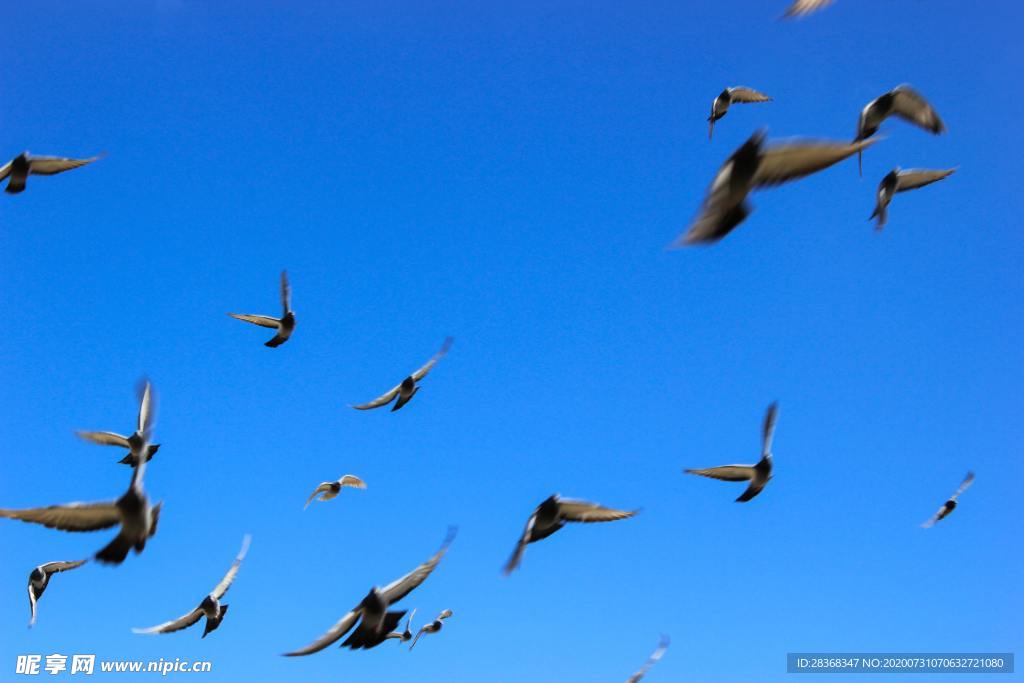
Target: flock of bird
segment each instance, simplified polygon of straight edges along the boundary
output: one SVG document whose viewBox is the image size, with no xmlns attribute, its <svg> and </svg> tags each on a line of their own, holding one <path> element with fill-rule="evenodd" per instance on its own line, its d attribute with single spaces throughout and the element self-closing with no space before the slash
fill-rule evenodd
<svg viewBox="0 0 1024 683">
<path fill-rule="evenodd" d="M 725 161 L 712 182 L 696 219 L 673 246 L 717 242 L 747 218 L 753 209 L 746 199 L 751 192 L 813 174 L 863 151 L 876 142 L 875 134 L 886 119 L 894 115 L 936 135 L 945 131 L 945 125 L 931 104 L 911 87 L 902 84 L 869 102 L 860 113 L 855 137 L 850 141 L 791 141 L 767 145 L 764 131 L 756 132 Z M 162 503 L 152 504 L 143 487 L 143 475 L 160 446 L 152 441 L 156 399 L 150 382 L 143 380 L 138 387 L 139 411 L 134 432 L 129 436 L 107 431 L 79 431 L 78 436 L 93 443 L 127 450 L 120 462 L 133 468 L 127 491 L 116 500 L 94 503 L 73 503 L 26 509 L 0 509 L 0 516 L 73 533 L 118 528 L 116 536 L 93 556 L 97 562 L 120 565 L 132 550 L 140 554 L 157 530 Z M 438 551 L 416 568 L 381 588 L 374 587 L 347 613 L 309 645 L 284 654 L 289 657 L 313 654 L 346 637 L 340 647 L 369 650 L 391 639 L 414 647 L 422 636 L 439 632 L 454 612 L 446 608 L 413 635 L 414 608 L 408 615 L 404 629 L 398 630 L 406 611 L 392 608 L 425 581 L 438 566 L 456 535 L 453 526 Z M 585 501 L 568 499 L 555 494 L 541 502 L 534 510 L 502 571 L 508 576 L 520 565 L 527 545 L 543 540 L 570 523 L 610 522 L 631 518 L 637 510 L 620 510 Z M 748 502 L 761 493 L 772 477 L 772 443 L 779 412 L 777 403 L 770 404 L 763 420 L 760 459 L 753 465 L 727 465 L 683 471 L 690 474 L 731 482 L 749 482 L 736 502 Z M 229 606 L 221 602 L 238 574 L 252 539 L 246 534 L 239 553 L 223 578 L 190 612 L 171 621 L 133 631 L 140 634 L 165 634 L 188 628 L 206 617 L 203 639 L 222 624 Z M 10 178 L 5 191 L 14 195 L 25 190 L 30 175 L 52 175 L 86 166 L 101 157 L 80 159 L 32 155 L 25 151 L 0 168 L 0 181 Z M 873 214 L 878 230 L 885 226 L 889 206 L 895 194 L 932 184 L 951 175 L 955 169 L 905 169 L 895 168 L 879 182 Z M 232 318 L 276 331 L 264 345 L 275 349 L 288 341 L 297 325 L 286 271 L 280 274 L 281 316 L 229 313 Z M 393 404 L 392 411 L 400 410 L 418 393 L 421 382 L 452 347 L 450 336 L 432 358 L 388 391 L 369 402 L 350 406 L 361 411 Z M 27 584 L 32 626 L 37 620 L 37 604 L 54 574 L 80 568 L 88 559 L 42 563 L 31 571 Z M 736 86 L 725 88 L 712 102 L 708 133 L 711 140 L 716 122 L 725 117 L 733 103 L 767 103 L 773 98 L 750 87 Z M 322 502 L 336 498 L 344 488 L 365 489 L 367 484 L 356 475 L 346 474 L 337 480 L 321 482 L 305 502 L 304 510 L 315 500 Z M 956 491 L 923 526 L 929 528 L 955 510 L 959 496 L 972 484 L 974 476 L 970 471 Z M 830 4 L 833 0 L 795 0 L 784 16 L 807 14 Z M 664 654 L 670 642 L 664 635 L 656 650 L 627 683 L 637 683 Z"/>
</svg>

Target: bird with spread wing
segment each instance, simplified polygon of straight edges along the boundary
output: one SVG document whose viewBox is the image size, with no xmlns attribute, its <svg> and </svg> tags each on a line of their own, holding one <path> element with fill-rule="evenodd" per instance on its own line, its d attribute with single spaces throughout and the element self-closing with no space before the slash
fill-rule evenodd
<svg viewBox="0 0 1024 683">
<path fill-rule="evenodd" d="M 406 378 L 399 384 L 384 394 L 367 403 L 350 406 L 358 410 L 367 410 L 384 406 L 398 398 L 391 410 L 396 411 L 402 408 L 420 389 L 418 384 L 430 371 L 440 359 L 444 357 L 452 345 L 453 339 L 449 336 L 444 341 L 439 351 L 421 367 Z"/>
<path fill-rule="evenodd" d="M 275 348 L 285 343 L 293 333 L 296 323 L 296 318 L 294 312 L 291 308 L 291 290 L 286 271 L 282 271 L 280 277 L 280 293 L 282 308 L 282 317 L 278 318 L 263 315 L 249 314 L 227 313 L 230 317 L 259 326 L 277 330 L 277 334 L 263 345 L 268 347 Z"/>
<path fill-rule="evenodd" d="M 729 465 L 700 469 L 685 469 L 686 473 L 732 482 L 749 481 L 749 486 L 736 500 L 736 502 L 747 502 L 759 494 L 772 477 L 772 453 L 771 449 L 778 413 L 778 405 L 774 401 L 767 409 L 763 425 L 761 458 L 755 465 Z"/>
</svg>

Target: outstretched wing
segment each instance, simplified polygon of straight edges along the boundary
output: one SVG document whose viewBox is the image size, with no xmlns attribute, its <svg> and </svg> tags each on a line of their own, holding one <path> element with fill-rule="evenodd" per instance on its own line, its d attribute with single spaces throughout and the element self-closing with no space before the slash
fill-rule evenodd
<svg viewBox="0 0 1024 683">
<path fill-rule="evenodd" d="M 731 157 L 720 169 L 707 192 L 699 213 L 686 232 L 673 243 L 669 248 L 677 248 L 693 244 L 715 242 L 726 235 L 749 215 L 750 207 L 742 196 L 737 202 L 737 192 L 733 181 L 734 163 Z"/>
<path fill-rule="evenodd" d="M 799 141 L 779 144 L 763 150 L 758 167 L 753 180 L 754 185 L 761 187 L 776 185 L 806 176 L 829 167 L 853 155 L 875 143 L 879 138 L 851 142 L 811 141 Z"/>
<path fill-rule="evenodd" d="M 302 656 L 311 654 L 319 651 L 331 645 L 342 637 L 355 625 L 361 614 L 361 610 L 353 610 L 346 614 L 318 639 L 306 647 L 290 652 L 284 654 L 284 656 Z"/>
<path fill-rule="evenodd" d="M 137 431 L 140 434 L 147 434 L 151 429 L 154 416 L 153 405 L 153 395 L 151 383 L 147 380 L 143 379 L 139 384 L 138 391 L 140 407 L 138 416 Z"/>
<path fill-rule="evenodd" d="M 359 489 L 366 489 L 366 485 L 365 482 L 355 475 L 347 474 L 340 479 L 340 485 L 343 487 L 351 487 Z"/>
<path fill-rule="evenodd" d="M 34 156 L 30 157 L 29 170 L 30 174 L 47 175 L 51 175 L 83 166 L 93 162 L 100 157 L 96 156 L 85 159 L 78 159 L 48 156 Z"/>
<path fill-rule="evenodd" d="M 319 485 L 309 497 L 305 505 L 304 504 L 304 509 L 308 508 L 309 504 L 320 494 L 329 490 L 331 486 L 331 482 L 324 482 Z"/>
<path fill-rule="evenodd" d="M 974 480 L 974 476 L 973 472 L 969 471 L 955 493 L 950 498 L 954 500 L 960 495 L 972 484 Z"/>
<path fill-rule="evenodd" d="M 203 611 L 198 607 L 187 614 L 182 616 L 177 619 L 170 621 L 148 628 L 133 628 L 132 631 L 137 634 L 144 634 L 148 635 L 174 632 L 184 629 L 197 623 L 203 615 Z"/>
<path fill-rule="evenodd" d="M 401 386 L 401 383 L 384 394 L 367 403 L 350 406 L 355 409 L 360 410 L 365 410 L 377 408 L 387 404 L 394 400 L 398 394 Z"/>
<path fill-rule="evenodd" d="M 19 520 L 30 523 L 40 524 L 46 527 L 67 531 L 79 532 L 101 530 L 117 525 L 121 520 L 121 515 L 115 503 L 111 502 L 102 503 L 73 503 L 39 508 L 18 510 L 0 509 L 0 517 Z"/>
<path fill-rule="evenodd" d="M 606 507 L 590 502 L 561 499 L 558 501 L 559 515 L 562 519 L 572 522 L 606 522 L 629 518 L 635 515 L 637 511 L 620 510 Z"/>
<path fill-rule="evenodd" d="M 638 683 L 651 667 L 660 660 L 667 650 L 670 643 L 668 636 L 662 636 L 658 646 L 641 668 L 628 679 L 626 683 Z"/>
<path fill-rule="evenodd" d="M 954 173 L 956 169 L 951 169 L 932 170 L 928 169 L 909 169 L 898 173 L 897 178 L 896 192 L 902 192 L 919 188 L 943 179 Z"/>
<path fill-rule="evenodd" d="M 535 510 L 531 515 L 517 544 L 512 554 L 503 568 L 503 574 L 506 576 L 510 575 L 520 564 L 534 526 L 536 522 L 538 512 Z"/>
<path fill-rule="evenodd" d="M 922 95 L 907 85 L 901 85 L 893 90 L 892 113 L 909 122 L 933 133 L 937 134 L 945 131 L 945 125 L 934 108 Z"/>
<path fill-rule="evenodd" d="M 684 470 L 685 473 L 697 475 L 725 481 L 742 481 L 753 480 L 755 473 L 755 467 L 744 465 L 727 465 L 723 466 L 701 469 L 688 469 Z"/>
<path fill-rule="evenodd" d="M 429 624 L 422 626 L 417 633 L 410 646 L 410 652 L 414 648 L 420 637 L 424 633 L 428 631 Z"/>
<path fill-rule="evenodd" d="M 778 406 L 777 402 L 773 402 L 768 408 L 764 419 L 762 439 L 762 456 L 767 456 L 771 454 L 771 450 L 774 432 L 778 415 Z"/>
<path fill-rule="evenodd" d="M 116 433 L 103 431 L 97 432 L 77 431 L 76 435 L 83 439 L 102 445 L 116 446 L 130 449 L 130 443 L 126 437 Z"/>
<path fill-rule="evenodd" d="M 228 315 L 236 319 L 251 323 L 263 327 L 278 329 L 280 326 L 280 320 L 269 316 L 249 314 L 244 314 L 228 313 Z"/>
<path fill-rule="evenodd" d="M 441 347 L 437 353 L 421 367 L 414 372 L 411 376 L 413 380 L 418 381 L 425 377 L 438 361 L 446 355 L 450 348 L 453 342 L 453 337 L 446 337 Z"/>
<path fill-rule="evenodd" d="M 6 179 L 10 174 L 12 164 L 13 163 L 9 161 L 0 168 L 0 181 Z"/>
<path fill-rule="evenodd" d="M 28 594 L 30 605 L 30 620 L 29 627 L 31 628 L 35 624 L 37 617 L 37 600 L 30 580 L 28 587 Z"/>
<path fill-rule="evenodd" d="M 232 584 L 247 553 L 251 540 L 251 535 L 247 534 L 243 537 L 242 546 L 232 565 L 223 578 L 210 594 L 214 598 L 219 599 L 224 596 Z"/>
<path fill-rule="evenodd" d="M 287 275 L 287 270 L 282 270 L 280 278 L 280 293 L 283 310 L 283 315 L 287 315 L 290 310 L 291 290 Z"/>
<path fill-rule="evenodd" d="M 745 86 L 736 86 L 729 88 L 730 99 L 734 102 L 745 103 L 754 103 L 770 101 L 771 97 L 753 89 Z"/>
<path fill-rule="evenodd" d="M 47 563 L 41 566 L 42 571 L 47 574 L 59 573 L 77 568 L 85 564 L 89 560 L 80 560 L 76 561 L 60 561 Z"/>
<path fill-rule="evenodd" d="M 822 9 L 833 2 L 833 0 L 795 0 L 785 12 L 783 18 L 805 15 Z"/>
<path fill-rule="evenodd" d="M 455 536 L 457 528 L 451 527 L 440 549 L 428 560 L 407 574 L 384 587 L 381 592 L 389 605 L 399 601 L 424 582 L 437 566 L 447 551 Z"/>
</svg>

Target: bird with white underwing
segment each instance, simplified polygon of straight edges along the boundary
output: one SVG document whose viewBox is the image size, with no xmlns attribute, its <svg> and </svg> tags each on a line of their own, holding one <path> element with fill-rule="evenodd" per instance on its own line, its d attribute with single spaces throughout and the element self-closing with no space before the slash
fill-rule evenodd
<svg viewBox="0 0 1024 683">
<path fill-rule="evenodd" d="M 59 561 L 42 564 L 33 569 L 28 580 L 28 593 L 30 608 L 30 628 L 35 624 L 37 616 L 37 603 L 46 589 L 53 574 L 75 569 L 85 564 L 88 560 L 80 560 L 76 561 Z"/>
<path fill-rule="evenodd" d="M 355 475 L 350 474 L 346 474 L 335 481 L 322 482 L 307 499 L 304 509 L 306 509 L 315 498 L 322 502 L 336 498 L 344 487 L 350 487 L 358 489 L 366 489 L 366 485 L 364 481 Z"/>
<path fill-rule="evenodd" d="M 0 168 L 0 181 L 10 178 L 4 192 L 15 194 L 25 191 L 28 175 L 53 175 L 66 171 L 82 167 L 99 159 L 100 155 L 89 158 L 81 159 L 51 156 L 32 155 L 27 151 L 20 154 Z"/>
<path fill-rule="evenodd" d="M 137 389 L 139 404 L 139 409 L 135 431 L 129 436 L 107 431 L 76 431 L 78 437 L 100 445 L 113 446 L 128 449 L 128 454 L 118 462 L 134 467 L 145 452 L 145 461 L 150 461 L 159 449 L 161 445 L 149 443 L 148 437 L 144 437 L 144 433 L 151 429 L 151 418 L 154 408 L 151 387 L 148 382 L 142 382 Z M 146 441 L 144 449 L 142 443 Z"/>
</svg>

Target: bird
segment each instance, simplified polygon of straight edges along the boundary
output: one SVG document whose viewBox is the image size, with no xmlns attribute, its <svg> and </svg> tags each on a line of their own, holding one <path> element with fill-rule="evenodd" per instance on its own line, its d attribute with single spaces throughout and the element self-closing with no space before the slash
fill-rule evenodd
<svg viewBox="0 0 1024 683">
<path fill-rule="evenodd" d="M 728 158 L 718 171 L 707 193 L 697 217 L 686 232 L 669 247 L 676 248 L 696 244 L 717 242 L 747 218 L 752 210 L 746 196 L 756 189 L 779 184 L 805 176 L 824 169 L 847 158 L 873 143 L 877 138 L 849 143 L 842 142 L 801 140 L 778 143 L 766 147 L 764 143 L 765 131 L 756 132 Z"/>
<path fill-rule="evenodd" d="M 366 489 L 366 483 L 355 475 L 346 474 L 336 481 L 332 481 L 322 482 L 309 497 L 304 507 L 305 510 L 313 500 L 319 496 L 319 501 L 326 501 L 335 498 L 340 492 L 343 487 L 350 487 L 360 489 Z"/>
<path fill-rule="evenodd" d="M 146 459 L 140 459 L 133 470 L 128 490 L 116 501 L 93 503 L 74 503 L 27 509 L 0 509 L 0 518 L 15 519 L 69 532 L 82 532 L 100 530 L 120 525 L 118 535 L 95 555 L 95 559 L 103 564 L 122 564 L 131 548 L 137 553 L 142 553 L 148 539 L 155 535 L 162 503 L 152 505 L 143 487 L 143 478 L 146 467 Z M 147 422 L 142 432 L 142 440 L 138 453 L 147 452 L 150 427 L 154 413 L 150 409 Z"/>
<path fill-rule="evenodd" d="M 869 138 L 877 132 L 884 120 L 890 116 L 895 115 L 917 126 L 934 134 L 940 134 L 946 131 L 946 126 L 932 105 L 919 93 L 908 85 L 902 84 L 874 99 L 865 106 L 859 116 L 855 141 L 860 141 Z M 858 165 L 862 174 L 862 155 L 858 150 Z"/>
<path fill-rule="evenodd" d="M 670 643 L 668 636 L 663 635 L 657 647 L 641 668 L 628 679 L 625 683 L 638 683 L 652 666 L 660 660 L 667 650 Z"/>
<path fill-rule="evenodd" d="M 140 404 L 135 433 L 127 437 L 117 433 L 104 431 L 95 432 L 83 431 L 75 432 L 81 438 L 102 445 L 126 448 L 130 451 L 119 463 L 135 467 L 139 460 L 144 449 L 147 461 L 151 460 L 161 446 L 157 444 L 150 444 L 143 434 L 147 430 L 153 410 L 151 386 L 147 380 L 139 384 L 137 392 Z M 147 441 L 145 449 L 141 448 L 144 441 Z"/>
<path fill-rule="evenodd" d="M 835 0 L 795 0 L 784 13 L 782 19 L 809 14 L 822 9 L 831 4 Z"/>
<path fill-rule="evenodd" d="M 449 350 L 453 342 L 453 337 L 447 337 L 438 352 L 420 368 L 406 378 L 399 384 L 381 396 L 367 403 L 350 406 L 358 410 L 368 410 L 383 406 L 398 398 L 390 412 L 397 411 L 410 401 L 420 388 L 418 384 L 430 371 L 434 366 Z"/>
<path fill-rule="evenodd" d="M 418 632 L 409 649 L 411 651 L 422 635 L 436 633 L 441 630 L 443 625 L 442 621 L 452 616 L 453 612 L 449 609 L 444 609 L 437 617 L 434 621 L 424 625 Z"/>
<path fill-rule="evenodd" d="M 770 101 L 772 98 L 751 88 L 744 86 L 735 86 L 724 89 L 713 101 L 710 114 L 708 118 L 709 126 L 709 141 L 712 137 L 715 122 L 724 117 L 732 103 L 754 103 Z"/>
<path fill-rule="evenodd" d="M 893 198 L 894 194 L 920 188 L 943 179 L 954 173 L 956 168 L 938 170 L 924 169 L 914 169 L 902 170 L 898 167 L 888 173 L 879 184 L 876 195 L 876 206 L 868 220 L 877 219 L 876 230 L 882 230 L 887 221 L 887 209 Z"/>
<path fill-rule="evenodd" d="M 922 524 L 922 528 L 930 528 L 950 514 L 957 506 L 957 498 L 974 482 L 974 473 L 969 471 L 954 494 L 941 506 L 934 516 Z"/>
<path fill-rule="evenodd" d="M 34 626 L 37 616 L 37 603 L 44 593 L 53 574 L 62 572 L 77 568 L 85 564 L 88 560 L 78 560 L 76 561 L 59 561 L 42 564 L 33 569 L 29 576 L 28 583 L 28 593 L 31 617 L 28 628 Z"/>
<path fill-rule="evenodd" d="M 503 573 L 508 576 L 520 565 L 525 548 L 529 544 L 546 538 L 562 528 L 567 522 L 609 522 L 633 517 L 639 510 L 628 511 L 609 508 L 590 502 L 561 498 L 557 493 L 540 503 L 531 515 L 513 552 L 503 569 Z"/>
<path fill-rule="evenodd" d="M 701 469 L 685 469 L 685 473 L 693 474 L 726 481 L 750 481 L 749 487 L 736 499 L 736 502 L 746 502 L 758 495 L 772 477 L 772 469 L 773 465 L 771 447 L 778 414 L 778 402 L 773 402 L 768 408 L 765 415 L 762 434 L 762 457 L 755 465 L 730 465 Z"/>
<path fill-rule="evenodd" d="M 230 317 L 263 327 L 277 329 L 277 334 L 263 345 L 268 347 L 275 348 L 286 342 L 292 334 L 296 324 L 295 312 L 291 309 L 291 291 L 286 271 L 282 271 L 280 277 L 280 293 L 283 312 L 281 319 L 263 315 L 228 313 Z"/>
<path fill-rule="evenodd" d="M 405 630 L 401 632 L 395 631 L 389 633 L 384 637 L 387 639 L 398 639 L 400 643 L 405 643 L 412 639 L 413 635 L 411 629 L 411 622 L 416 612 L 414 608 L 408 616 Z"/>
<path fill-rule="evenodd" d="M 251 540 L 251 536 L 247 534 L 243 538 L 242 547 L 228 571 L 221 580 L 209 594 L 203 598 L 199 605 L 190 612 L 176 619 L 148 628 L 132 628 L 133 633 L 147 635 L 169 633 L 183 630 L 197 623 L 202 617 L 206 617 L 205 627 L 202 639 L 220 626 L 225 616 L 229 606 L 220 602 L 231 586 L 247 553 Z"/>
<path fill-rule="evenodd" d="M 408 573 L 382 588 L 373 587 L 365 598 L 314 642 L 300 649 L 286 653 L 283 656 L 304 656 L 320 651 L 334 643 L 351 630 L 350 635 L 340 646 L 354 649 L 370 649 L 385 641 L 404 615 L 405 611 L 389 611 L 389 607 L 405 597 L 424 582 L 435 569 L 447 551 L 458 529 L 451 527 L 441 547 L 431 558 Z"/>
<path fill-rule="evenodd" d="M 79 159 L 51 156 L 44 156 L 32 155 L 26 151 L 20 154 L 0 168 L 0 181 L 10 177 L 5 191 L 10 194 L 16 194 L 25 190 L 28 175 L 52 175 L 84 166 L 99 159 L 100 155 L 85 159 Z"/>
</svg>

